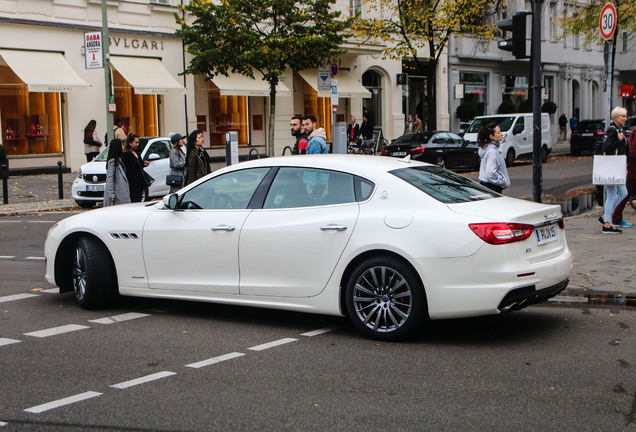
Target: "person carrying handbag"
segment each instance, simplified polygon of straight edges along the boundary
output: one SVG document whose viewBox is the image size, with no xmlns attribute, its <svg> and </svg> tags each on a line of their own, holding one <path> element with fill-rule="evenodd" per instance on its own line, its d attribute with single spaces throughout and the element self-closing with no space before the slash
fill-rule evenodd
<svg viewBox="0 0 636 432">
<path fill-rule="evenodd" d="M 96 131 L 96 120 L 92 119 L 88 123 L 84 130 L 84 139 L 83 139 L 85 151 L 87 162 L 91 162 L 97 155 L 99 155 L 102 142 L 100 141 Z"/>
<path fill-rule="evenodd" d="M 612 110 L 611 115 L 612 121 L 605 134 L 602 150 L 603 155 L 626 155 L 626 141 L 622 129 L 626 122 L 627 118 L 627 112 L 625 108 L 621 107 L 617 107 Z M 614 211 L 619 204 L 627 195 L 627 187 L 623 184 L 621 185 L 604 185 L 605 195 L 602 234 L 619 234 L 623 231 L 616 227 L 631 227 L 631 224 L 624 222 L 616 224 L 612 224 L 612 216 Z"/>
<path fill-rule="evenodd" d="M 169 174 L 166 179 L 166 183 L 170 186 L 170 193 L 174 193 L 180 189 L 185 185 L 185 174 L 186 156 L 183 150 L 184 146 L 184 136 L 178 133 L 176 133 L 170 137 L 173 147 L 170 152 L 170 169 Z"/>
</svg>

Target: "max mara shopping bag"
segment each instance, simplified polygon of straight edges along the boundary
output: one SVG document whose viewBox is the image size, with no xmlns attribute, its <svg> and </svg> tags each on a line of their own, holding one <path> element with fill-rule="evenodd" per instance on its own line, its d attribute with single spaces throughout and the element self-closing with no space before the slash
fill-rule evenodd
<svg viewBox="0 0 636 432">
<path fill-rule="evenodd" d="M 594 155 L 593 168 L 593 185 L 626 185 L 626 155 Z"/>
</svg>

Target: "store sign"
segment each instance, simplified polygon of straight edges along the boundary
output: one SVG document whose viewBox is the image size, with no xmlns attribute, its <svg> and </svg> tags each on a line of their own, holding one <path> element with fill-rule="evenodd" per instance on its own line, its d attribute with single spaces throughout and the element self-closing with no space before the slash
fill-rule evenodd
<svg viewBox="0 0 636 432">
<path fill-rule="evenodd" d="M 98 31 L 99 32 L 90 32 L 84 33 L 85 62 L 85 68 L 88 69 L 103 68 L 103 56 L 102 33 Z"/>
</svg>

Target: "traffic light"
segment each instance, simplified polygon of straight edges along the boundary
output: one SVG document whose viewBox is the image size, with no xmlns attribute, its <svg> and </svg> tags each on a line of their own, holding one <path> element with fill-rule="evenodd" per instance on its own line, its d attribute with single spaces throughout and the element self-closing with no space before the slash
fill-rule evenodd
<svg viewBox="0 0 636 432">
<path fill-rule="evenodd" d="M 503 31 L 507 31 L 512 32 L 512 38 L 499 41 L 498 47 L 503 50 L 510 51 L 518 59 L 526 59 L 530 57 L 526 49 L 526 15 L 531 15 L 531 12 L 517 12 L 512 18 L 500 20 L 497 21 L 497 26 Z"/>
</svg>

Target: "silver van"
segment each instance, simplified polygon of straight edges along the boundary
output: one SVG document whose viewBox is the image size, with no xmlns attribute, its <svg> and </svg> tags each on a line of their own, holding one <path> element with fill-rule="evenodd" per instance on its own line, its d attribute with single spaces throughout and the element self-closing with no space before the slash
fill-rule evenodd
<svg viewBox="0 0 636 432">
<path fill-rule="evenodd" d="M 476 117 L 468 128 L 464 136 L 465 141 L 472 143 L 477 143 L 477 132 L 484 126 L 492 122 L 497 123 L 502 131 L 503 137 L 499 150 L 504 157 L 507 166 L 512 166 L 516 159 L 532 159 L 533 151 L 533 139 L 532 135 L 533 125 L 533 113 L 521 113 L 519 114 L 507 114 L 484 116 Z M 541 159 L 542 163 L 546 162 L 548 157 L 552 150 L 552 141 L 550 127 L 549 114 L 542 112 L 541 119 Z"/>
</svg>

